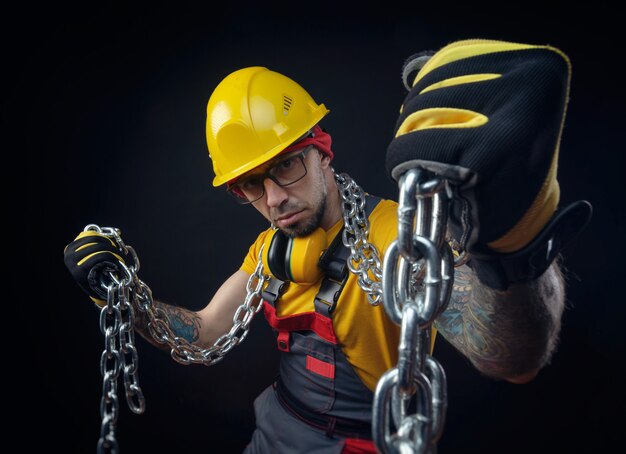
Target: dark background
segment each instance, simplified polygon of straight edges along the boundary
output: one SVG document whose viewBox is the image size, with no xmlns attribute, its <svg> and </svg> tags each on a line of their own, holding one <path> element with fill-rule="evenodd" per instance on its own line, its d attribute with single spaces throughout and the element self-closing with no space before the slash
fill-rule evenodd
<svg viewBox="0 0 626 454">
<path fill-rule="evenodd" d="M 565 253 L 569 288 L 560 346 L 551 364 L 531 384 L 520 386 L 485 379 L 443 341 L 438 342 L 434 353 L 448 374 L 449 410 L 439 452 L 602 452 L 621 440 L 624 403 L 624 305 L 622 296 L 624 215 L 623 76 L 616 63 L 623 58 L 617 14 L 605 1 L 595 1 L 580 9 L 564 4 L 517 3 L 399 7 L 386 4 L 377 9 L 313 5 L 190 7 L 154 6 L 144 9 L 123 4 L 93 4 L 86 10 L 66 7 L 5 11 L 2 34 L 5 84 L 2 96 L 2 122 L 5 139 L 5 203 L 10 214 L 5 242 L 18 251 L 8 259 L 6 322 L 13 334 L 6 342 L 7 399 L 16 403 L 9 416 L 16 426 L 29 430 L 26 437 L 11 436 L 28 452 L 56 447 L 62 452 L 94 452 L 99 435 L 101 383 L 99 360 L 103 345 L 97 311 L 72 280 L 62 261 L 62 250 L 87 223 L 120 227 L 125 241 L 137 250 L 142 262 L 140 275 L 159 299 L 195 310 L 204 306 L 221 282 L 239 266 L 247 249 L 265 223 L 252 208 L 236 206 L 222 191 L 211 187 L 213 174 L 204 139 L 205 105 L 214 86 L 229 73 L 244 66 L 263 65 L 292 77 L 332 111 L 322 123 L 332 135 L 336 170 L 347 172 L 368 191 L 395 199 L 396 187 L 383 171 L 384 155 L 404 93 L 399 74 L 403 60 L 414 52 L 442 47 L 453 40 L 478 37 L 554 45 L 569 55 L 573 64 L 572 94 L 562 142 L 559 173 L 563 204 L 583 198 L 592 202 L 595 212 L 591 225 Z M 247 340 L 214 368 L 179 365 L 138 337 L 140 384 L 147 400 L 147 411 L 140 417 L 129 412 L 122 396 L 117 433 L 121 452 L 241 452 L 254 428 L 252 400 L 273 378 L 277 359 L 270 331 L 259 316 Z"/>
</svg>

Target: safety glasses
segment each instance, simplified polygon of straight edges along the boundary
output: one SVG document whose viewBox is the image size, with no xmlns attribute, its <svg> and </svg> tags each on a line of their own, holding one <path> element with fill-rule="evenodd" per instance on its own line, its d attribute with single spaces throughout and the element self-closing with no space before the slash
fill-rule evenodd
<svg viewBox="0 0 626 454">
<path fill-rule="evenodd" d="M 231 195 L 241 204 L 247 204 L 255 202 L 263 197 L 265 193 L 265 187 L 264 183 L 265 179 L 269 178 L 278 185 L 282 187 L 288 186 L 297 182 L 306 176 L 307 172 L 305 161 L 306 155 L 314 146 L 309 146 L 302 151 L 282 158 L 271 163 L 264 173 L 249 176 L 240 179 L 228 187 L 227 191 Z"/>
</svg>

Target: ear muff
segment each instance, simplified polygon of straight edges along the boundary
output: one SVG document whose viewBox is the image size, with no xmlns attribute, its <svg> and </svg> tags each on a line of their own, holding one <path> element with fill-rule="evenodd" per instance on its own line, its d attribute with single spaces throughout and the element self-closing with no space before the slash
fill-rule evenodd
<svg viewBox="0 0 626 454">
<path fill-rule="evenodd" d="M 287 257 L 286 253 L 289 248 L 290 238 L 279 230 L 273 230 L 266 240 L 264 251 L 268 251 L 264 255 L 264 267 L 274 276 L 281 280 L 286 281 L 290 280 L 287 274 L 286 267 Z"/>
<path fill-rule="evenodd" d="M 326 247 L 326 233 L 322 228 L 318 228 L 308 236 L 291 238 L 279 230 L 273 230 L 266 238 L 264 244 L 264 252 L 262 258 L 264 268 L 273 276 L 284 281 L 289 281 L 300 284 L 310 285 L 320 280 L 323 273 L 318 264 L 320 258 Z"/>
</svg>

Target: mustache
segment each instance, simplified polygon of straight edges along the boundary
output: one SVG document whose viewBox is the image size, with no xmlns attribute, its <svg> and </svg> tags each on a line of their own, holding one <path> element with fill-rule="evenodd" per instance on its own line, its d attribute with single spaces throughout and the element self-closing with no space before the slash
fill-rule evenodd
<svg viewBox="0 0 626 454">
<path fill-rule="evenodd" d="M 298 203 L 287 202 L 287 203 L 278 207 L 270 209 L 270 216 L 272 220 L 275 220 L 283 215 L 300 211 L 305 208 L 304 204 Z"/>
</svg>

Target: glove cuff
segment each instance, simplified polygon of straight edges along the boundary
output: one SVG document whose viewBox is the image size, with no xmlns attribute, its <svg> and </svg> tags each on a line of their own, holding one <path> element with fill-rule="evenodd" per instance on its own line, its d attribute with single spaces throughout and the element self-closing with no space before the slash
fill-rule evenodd
<svg viewBox="0 0 626 454">
<path fill-rule="evenodd" d="M 546 178 L 539 193 L 530 207 L 519 222 L 502 237 L 487 244 L 490 249 L 500 253 L 512 253 L 520 250 L 529 244 L 533 239 L 539 235 L 542 230 L 548 223 L 556 211 L 560 197 L 560 190 L 558 182 L 556 178 L 557 170 L 558 150 L 554 155 Z"/>
<path fill-rule="evenodd" d="M 468 264 L 482 283 L 496 290 L 504 291 L 512 284 L 529 282 L 541 276 L 548 268 L 565 246 L 581 232 L 590 220 L 593 208 L 589 202 L 582 200 L 573 203 L 557 212 L 535 239 L 522 249 L 513 253 L 507 254 L 472 251 L 470 260 Z"/>
</svg>

